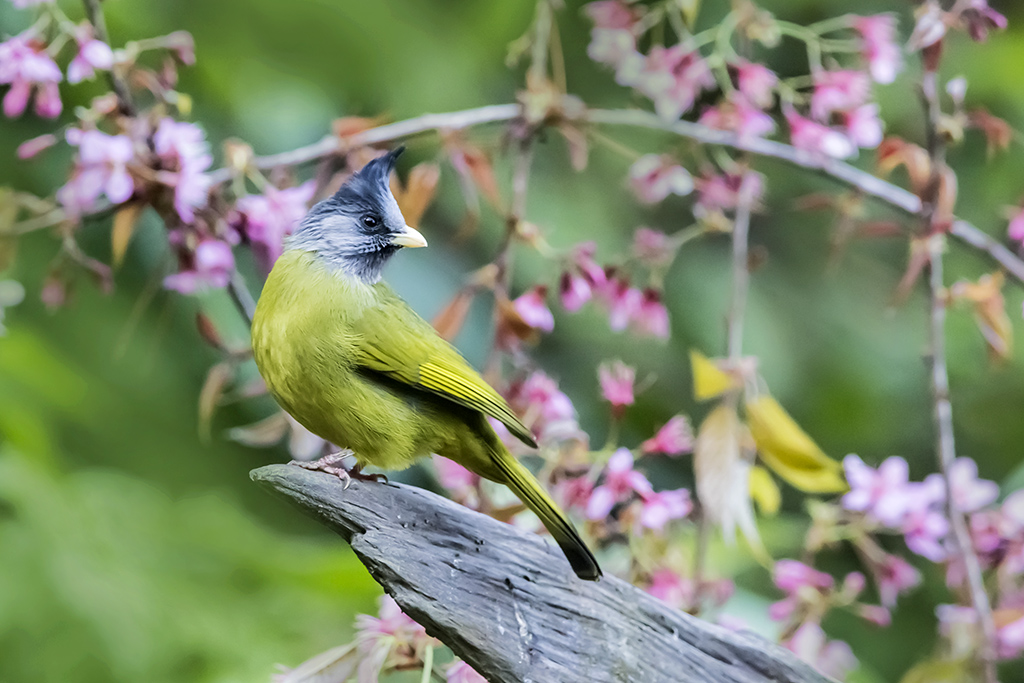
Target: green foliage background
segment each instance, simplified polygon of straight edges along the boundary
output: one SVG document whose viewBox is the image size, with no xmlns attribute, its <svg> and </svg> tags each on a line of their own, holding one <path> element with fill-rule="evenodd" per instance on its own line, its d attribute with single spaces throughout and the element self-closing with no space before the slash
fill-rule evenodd
<svg viewBox="0 0 1024 683">
<path fill-rule="evenodd" d="M 248 482 L 248 469 L 287 458 L 284 450 L 249 451 L 222 438 L 225 429 L 269 414 L 267 399 L 230 405 L 219 414 L 210 443 L 198 439 L 196 399 L 205 372 L 217 358 L 194 331 L 194 312 L 202 306 L 239 342 L 246 332 L 220 292 L 195 301 L 154 291 L 172 267 L 162 228 L 150 220 L 136 236 L 109 297 L 83 278 L 67 308 L 49 314 L 37 300 L 41 282 L 58 245 L 51 235 L 33 234 L 23 241 L 12 273 L 29 291 L 27 302 L 8 312 L 9 336 L 0 339 L 0 681 L 266 681 L 275 662 L 292 664 L 350 638 L 353 613 L 372 610 L 379 590 L 342 542 Z M 395 119 L 512 100 L 521 74 L 504 68 L 505 46 L 528 27 L 534 2 L 298 0 L 109 0 L 105 4 L 114 44 L 186 28 L 196 38 L 198 64 L 183 71 L 180 89 L 194 97 L 194 115 L 215 142 L 238 136 L 266 154 L 318 140 L 338 116 L 386 114 Z M 907 456 L 917 477 L 933 470 L 932 429 L 924 362 L 926 308 L 920 295 L 893 312 L 888 301 L 905 263 L 906 241 L 897 239 L 855 243 L 836 269 L 827 268 L 831 216 L 796 212 L 792 199 L 810 192 L 836 190 L 831 182 L 778 164 L 759 162 L 768 179 L 767 212 L 755 219 L 751 241 L 767 249 L 768 261 L 753 277 L 746 343 L 776 396 L 833 457 L 856 451 L 872 463 L 894 453 Z M 686 351 L 693 346 L 713 356 L 724 348 L 724 312 L 728 295 L 728 243 L 711 237 L 684 249 L 667 282 L 674 337 L 666 346 L 610 334 L 599 311 L 556 315 L 556 331 L 537 351 L 540 361 L 579 405 L 583 425 L 600 444 L 605 422 L 597 397 L 596 364 L 616 356 L 659 378 L 630 414 L 623 441 L 633 445 L 680 409 L 699 421 L 704 410 L 691 399 Z M 628 160 L 596 146 L 585 174 L 572 172 L 562 140 L 552 135 L 539 151 L 528 213 L 557 247 L 596 238 L 602 258 L 615 258 L 641 223 L 672 231 L 689 224 L 689 200 L 671 200 L 655 210 L 639 207 L 623 184 Z M 1024 439 L 1024 352 L 1002 366 L 991 365 L 968 311 L 950 318 L 950 354 L 959 450 L 1008 491 L 1024 485 L 1020 461 Z M 468 242 L 453 241 L 462 213 L 453 172 L 445 168 L 441 197 L 423 224 L 432 249 L 400 256 L 388 276 L 426 318 L 440 310 L 468 271 L 489 259 L 499 239 L 500 217 L 485 212 L 482 229 Z M 1024 15 L 1015 3 L 992 1 L 1011 18 L 1011 29 L 979 47 L 957 38 L 947 48 L 945 76 L 967 75 L 969 99 L 1024 129 Z M 926 586 L 902 601 L 890 632 L 877 632 L 839 614 L 825 624 L 833 636 L 846 639 L 865 663 L 867 680 L 894 680 L 932 646 L 933 602 L 950 601 L 940 575 L 930 572 Z M 968 133 L 967 144 L 950 155 L 960 179 L 960 214 L 1000 237 L 1005 231 L 1002 209 L 1024 196 L 1024 157 L 1019 146 L 989 162 L 979 133 Z M 0 184 L 47 195 L 63 180 L 69 154 L 58 151 L 26 164 L 13 161 L 16 144 L 53 126 L 30 117 L 0 121 Z M 571 2 L 560 18 L 571 92 L 601 107 L 633 105 L 630 95 L 586 59 L 587 25 Z M 878 91 L 889 131 L 917 140 L 922 135 L 911 67 L 897 84 Z M 852 11 L 864 14 L 894 9 L 885 1 L 779 0 L 764 4 L 782 18 L 804 22 Z M 722 558 L 717 571 L 740 571 L 736 612 L 754 621 L 774 594 L 764 571 L 755 565 Z M 796 550 L 802 539 L 800 496 L 786 491 L 786 515 L 764 527 L 777 553 Z M 458 344 L 479 364 L 489 341 L 487 302 L 478 302 Z M 87 221 L 79 236 L 89 254 L 108 261 L 110 220 Z M 673 139 L 615 130 L 611 135 L 640 151 L 688 148 Z M 954 243 L 948 272 L 974 278 L 992 266 Z M 807 69 L 800 46 L 786 43 L 769 61 L 783 75 Z M 0 0 L 0 31 L 9 35 L 23 29 L 30 15 Z M 517 260 L 519 286 L 551 276 L 544 263 L 530 256 Z M 687 462 L 675 462 L 651 474 L 659 487 L 686 484 Z M 93 84 L 64 89 L 66 112 L 100 90 Z M 437 155 L 436 139 L 420 138 L 403 164 Z M 706 0 L 703 23 L 714 21 L 728 9 L 725 0 Z M 1020 332 L 1021 293 L 1011 285 L 1007 302 Z M 852 556 L 837 552 L 832 569 L 852 569 Z M 911 23 L 906 5 L 899 5 L 904 37 Z M 60 0 L 73 18 L 83 15 L 76 2 Z M 1007 668 L 1004 680 L 1024 680 Z"/>
</svg>

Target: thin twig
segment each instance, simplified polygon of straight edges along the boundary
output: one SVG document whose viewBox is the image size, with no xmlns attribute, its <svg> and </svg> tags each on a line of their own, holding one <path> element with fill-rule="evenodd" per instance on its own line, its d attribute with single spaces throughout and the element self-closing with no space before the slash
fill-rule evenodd
<svg viewBox="0 0 1024 683">
<path fill-rule="evenodd" d="M 121 111 L 128 116 L 133 116 L 136 111 L 130 88 L 127 82 L 119 71 L 119 67 L 115 64 L 108 73 L 109 80 L 118 100 Z M 110 40 L 106 25 L 103 11 L 100 5 L 101 0 L 83 0 L 87 18 L 93 27 L 95 38 L 110 46 Z"/>
<path fill-rule="evenodd" d="M 233 302 L 247 323 L 251 325 L 255 314 L 256 303 L 249 289 L 244 277 L 236 268 L 232 274 L 231 278 L 227 286 L 228 292 Z"/>
<path fill-rule="evenodd" d="M 727 351 L 730 364 L 734 366 L 738 365 L 742 357 L 742 341 L 746 304 L 749 286 L 748 243 L 749 226 L 755 183 L 751 182 L 750 176 L 745 174 L 742 179 L 738 193 L 738 203 L 732 233 L 732 286 L 731 301 L 727 321 Z"/>
<path fill-rule="evenodd" d="M 982 640 L 977 659 L 983 667 L 985 683 L 997 683 L 995 646 L 996 632 L 992 612 L 979 561 L 963 514 L 957 509 L 952 496 L 950 475 L 956 452 L 947 362 L 945 329 L 946 313 L 943 260 L 945 240 L 935 226 L 936 208 L 940 200 L 941 187 L 940 176 L 945 166 L 945 146 L 939 132 L 941 111 L 938 94 L 938 73 L 926 67 L 922 77 L 921 92 L 927 118 L 927 145 L 932 167 L 932 175 L 921 215 L 924 230 L 928 240 L 929 266 L 930 358 L 933 411 L 936 428 L 936 449 L 946 491 L 947 510 L 953 532 L 951 538 L 954 556 L 963 562 L 966 576 L 965 582 L 974 609 L 978 615 Z"/>
</svg>

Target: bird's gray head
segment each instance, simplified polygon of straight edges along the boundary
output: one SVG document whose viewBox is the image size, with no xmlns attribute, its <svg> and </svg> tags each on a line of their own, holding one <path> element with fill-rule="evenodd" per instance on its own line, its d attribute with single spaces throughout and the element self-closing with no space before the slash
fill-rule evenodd
<svg viewBox="0 0 1024 683">
<path fill-rule="evenodd" d="M 384 264 L 400 247 L 424 247 L 428 245 L 420 233 L 407 225 L 390 188 L 389 177 L 397 158 L 405 149 L 400 147 L 381 157 L 374 159 L 354 175 L 331 197 L 315 205 L 305 217 L 289 241 L 289 247 L 314 252 L 330 270 L 339 270 L 368 284 L 379 282 Z"/>
</svg>

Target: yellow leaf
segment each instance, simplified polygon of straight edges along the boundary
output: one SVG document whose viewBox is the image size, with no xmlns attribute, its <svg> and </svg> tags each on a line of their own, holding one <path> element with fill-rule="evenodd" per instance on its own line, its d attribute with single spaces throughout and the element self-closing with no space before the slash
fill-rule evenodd
<svg viewBox="0 0 1024 683">
<path fill-rule="evenodd" d="M 740 388 L 736 377 L 722 370 L 711 360 L 698 351 L 692 349 L 690 354 L 694 385 L 694 395 L 697 400 L 701 401 L 716 397 L 732 389 Z"/>
<path fill-rule="evenodd" d="M 122 263 L 139 218 L 145 205 L 137 202 L 126 204 L 118 209 L 114 216 L 111 237 L 113 266 L 118 267 Z"/>
<path fill-rule="evenodd" d="M 750 494 L 762 514 L 768 516 L 774 516 L 778 512 L 781 502 L 781 493 L 770 473 L 764 467 L 754 466 L 750 473 Z"/>
<path fill-rule="evenodd" d="M 840 463 L 828 457 L 772 396 L 762 395 L 745 403 L 749 427 L 761 458 L 776 474 L 800 490 L 813 493 L 834 493 L 844 491 L 848 488 L 842 476 Z"/>
</svg>

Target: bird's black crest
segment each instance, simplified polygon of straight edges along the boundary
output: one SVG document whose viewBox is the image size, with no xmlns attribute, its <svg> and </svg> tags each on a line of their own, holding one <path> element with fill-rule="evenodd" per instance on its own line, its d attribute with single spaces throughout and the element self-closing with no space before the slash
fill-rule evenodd
<svg viewBox="0 0 1024 683">
<path fill-rule="evenodd" d="M 389 178 L 398 158 L 405 150 L 405 146 L 400 146 L 372 160 L 346 181 L 333 198 L 336 203 L 353 213 L 371 210 L 383 204 L 389 192 Z"/>
</svg>

